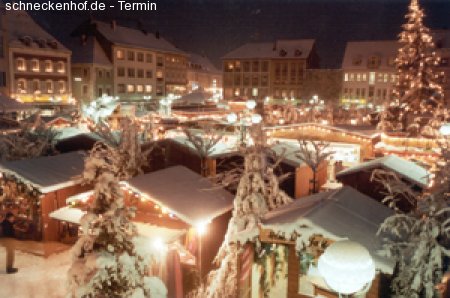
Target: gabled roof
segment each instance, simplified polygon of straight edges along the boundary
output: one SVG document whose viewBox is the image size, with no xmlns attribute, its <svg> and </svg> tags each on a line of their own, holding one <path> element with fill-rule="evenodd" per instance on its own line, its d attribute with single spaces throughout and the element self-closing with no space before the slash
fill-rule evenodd
<svg viewBox="0 0 450 298">
<path fill-rule="evenodd" d="M 182 166 L 175 166 L 169 168 L 132 178 L 126 182 L 129 187 L 135 191 L 146 196 L 152 201 L 169 209 L 178 217 L 187 223 L 194 226 L 198 224 L 208 222 L 218 216 L 232 209 L 233 196 L 228 192 L 214 185 L 211 181 L 188 169 Z"/>
<path fill-rule="evenodd" d="M 389 69 L 393 70 L 396 68 L 388 65 L 388 58 L 396 58 L 397 53 L 399 48 L 399 43 L 395 40 L 383 40 L 381 41 L 357 41 L 347 42 L 343 59 L 342 66 L 343 69 L 367 69 L 367 62 L 370 57 L 375 55 L 381 57 L 381 63 L 379 69 Z M 354 64 L 355 59 L 360 59 L 361 62 L 358 66 Z"/>
<path fill-rule="evenodd" d="M 119 45 L 155 50 L 163 52 L 176 53 L 176 54 L 187 55 L 182 51 L 164 39 L 153 34 L 148 32 L 146 33 L 141 30 L 134 29 L 117 25 L 113 25 L 98 21 L 94 21 L 97 31 L 105 38 L 114 44 Z"/>
<path fill-rule="evenodd" d="M 96 39 L 96 38 L 89 36 L 84 39 L 81 37 L 73 37 L 65 43 L 68 48 L 72 51 L 72 63 L 95 64 L 106 66 L 112 66 L 111 62 L 102 48 Z"/>
<path fill-rule="evenodd" d="M 303 40 L 279 40 L 274 43 L 267 42 L 263 43 L 247 43 L 223 56 L 222 59 L 304 59 L 308 58 L 314 46 L 315 40 L 311 39 L 305 39 Z"/>
<path fill-rule="evenodd" d="M 84 169 L 85 152 L 72 152 L 53 156 L 41 157 L 16 161 L 9 161 L 0 163 L 0 170 L 1 172 L 13 175 L 26 183 L 30 183 L 37 188 L 43 193 L 47 193 L 80 183 L 82 174 Z"/>
<path fill-rule="evenodd" d="M 429 183 L 429 174 L 427 170 L 413 162 L 403 159 L 395 155 L 390 155 L 380 158 L 376 159 L 366 162 L 360 164 L 349 168 L 340 172 L 335 176 L 338 178 L 351 174 L 363 171 L 369 171 L 378 168 L 383 168 L 394 172 L 402 178 L 406 179 L 413 183 L 425 188 Z"/>
<path fill-rule="evenodd" d="M 394 214 L 392 210 L 369 197 L 348 186 L 344 186 L 343 188 L 333 191 L 321 193 L 295 200 L 290 203 L 268 213 L 262 220 L 263 227 L 273 230 L 276 233 L 284 233 L 290 234 L 296 230 L 305 233 L 299 236 L 306 241 L 314 234 L 321 234 L 325 237 L 334 240 L 348 239 L 360 243 L 368 249 L 375 261 L 378 268 L 385 272 L 392 273 L 394 262 L 391 260 L 381 256 L 378 252 L 381 248 L 381 239 L 376 236 L 379 227 L 384 221 L 388 217 Z"/>
<path fill-rule="evenodd" d="M 8 29 L 9 46 L 16 48 L 30 48 L 46 51 L 62 51 L 69 52 L 69 50 L 65 47 L 50 34 L 34 21 L 32 17 L 27 12 L 11 10 L 2 15 L 5 19 L 7 31 Z M 25 38 L 26 37 L 31 39 L 30 47 L 20 40 Z M 53 48 L 49 43 L 55 42 L 56 48 Z M 44 42 L 39 46 L 39 41 Z"/>
<path fill-rule="evenodd" d="M 189 63 L 197 65 L 201 67 L 200 71 L 201 71 L 220 74 L 221 73 L 206 56 L 199 55 L 194 53 L 190 53 L 189 59 Z"/>
</svg>

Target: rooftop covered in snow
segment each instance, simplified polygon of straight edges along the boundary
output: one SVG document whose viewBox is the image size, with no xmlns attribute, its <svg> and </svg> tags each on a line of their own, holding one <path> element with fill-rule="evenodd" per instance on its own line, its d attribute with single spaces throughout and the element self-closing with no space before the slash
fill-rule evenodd
<svg viewBox="0 0 450 298">
<path fill-rule="evenodd" d="M 348 239 L 360 243 L 368 249 L 374 259 L 378 269 L 391 274 L 394 266 L 394 261 L 381 256 L 378 252 L 381 247 L 381 239 L 376 236 L 379 227 L 386 218 L 394 214 L 392 210 L 350 187 L 346 186 L 341 189 L 317 194 L 297 200 L 295 200 L 291 203 L 270 212 L 262 220 L 263 227 L 270 229 L 276 233 L 280 233 L 290 237 L 294 231 L 298 231 L 302 240 L 308 241 L 309 237 L 315 234 L 320 234 L 332 240 Z"/>
<path fill-rule="evenodd" d="M 396 57 L 399 46 L 398 42 L 395 40 L 381 40 L 379 41 L 355 41 L 347 42 L 343 59 L 342 66 L 343 69 L 355 69 L 367 70 L 368 66 L 368 60 L 372 57 L 377 57 L 381 60 L 378 69 L 385 70 L 395 70 L 394 66 L 388 62 Z"/>
<path fill-rule="evenodd" d="M 50 156 L 14 161 L 0 162 L 0 171 L 14 176 L 26 183 L 29 183 L 40 190 L 43 193 L 47 193 L 80 183 L 82 174 L 84 169 L 84 165 L 85 153 L 80 151 L 51 156 Z"/>
<path fill-rule="evenodd" d="M 314 39 L 304 39 L 300 40 L 277 40 L 274 44 L 273 42 L 251 43 L 247 43 L 223 56 L 222 59 L 297 59 L 304 59 L 308 58 L 313 48 L 315 41 Z"/>
<path fill-rule="evenodd" d="M 152 201 L 167 208 L 179 218 L 191 225 L 195 225 L 208 222 L 230 210 L 232 207 L 233 196 L 228 192 L 223 189 L 213 185 L 211 181 L 188 169 L 182 166 L 176 166 L 132 178 L 125 183 L 133 190 L 146 197 Z"/>
<path fill-rule="evenodd" d="M 113 22 L 109 24 L 101 21 L 94 21 L 93 23 L 100 34 L 109 41 L 116 45 L 129 46 L 139 48 L 151 49 L 163 52 L 175 53 L 184 55 L 188 55 L 166 40 L 158 35 L 160 33 L 153 33 L 118 25 Z"/>
<path fill-rule="evenodd" d="M 382 168 L 387 170 L 392 171 L 398 175 L 402 178 L 407 180 L 421 187 L 426 188 L 429 183 L 429 175 L 428 171 L 424 168 L 411 161 L 406 160 L 395 155 L 390 155 L 380 158 L 376 159 L 351 167 L 340 172 L 336 176 L 337 178 L 345 176 L 351 174 L 363 171 L 370 171 L 377 168 Z"/>
</svg>

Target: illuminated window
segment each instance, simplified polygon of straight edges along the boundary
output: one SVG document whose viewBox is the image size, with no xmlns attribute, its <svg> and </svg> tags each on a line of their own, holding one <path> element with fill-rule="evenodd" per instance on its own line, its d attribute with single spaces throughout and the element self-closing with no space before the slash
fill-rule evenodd
<svg viewBox="0 0 450 298">
<path fill-rule="evenodd" d="M 26 71 L 26 64 L 24 59 L 22 58 L 18 58 L 16 61 L 17 70 L 20 71 Z"/>
<path fill-rule="evenodd" d="M 362 80 L 363 82 L 367 81 L 367 75 L 368 74 L 364 73 L 362 75 Z"/>
<path fill-rule="evenodd" d="M 361 75 L 359 72 L 356 76 L 356 81 L 360 82 L 361 80 Z"/>
<path fill-rule="evenodd" d="M 144 90 L 144 86 L 142 85 L 138 85 L 136 86 L 136 90 L 138 93 L 142 93 Z"/>
<path fill-rule="evenodd" d="M 159 70 L 156 72 L 156 77 L 159 79 L 163 78 L 163 72 Z"/>
<path fill-rule="evenodd" d="M 345 82 L 349 81 L 349 74 L 348 73 L 344 73 L 344 80 Z"/>
<path fill-rule="evenodd" d="M 145 85 L 145 92 L 147 93 L 151 93 L 152 91 L 152 86 L 150 85 Z"/>
<path fill-rule="evenodd" d="M 354 81 L 354 75 L 352 72 L 349 76 L 349 81 Z"/>
<path fill-rule="evenodd" d="M 389 78 L 389 75 L 386 73 L 385 72 L 383 79 L 384 83 L 387 83 Z"/>
<path fill-rule="evenodd" d="M 235 97 L 236 96 L 239 96 L 240 95 L 240 91 L 237 87 L 234 92 Z"/>
<path fill-rule="evenodd" d="M 134 93 L 135 91 L 135 86 L 131 84 L 128 84 L 127 87 L 127 92 L 130 93 Z"/>
<path fill-rule="evenodd" d="M 31 62 L 31 68 L 33 72 L 39 72 L 40 70 L 39 60 L 35 59 L 32 59 Z"/>
<path fill-rule="evenodd" d="M 47 80 L 45 84 L 45 88 L 47 93 L 52 93 L 54 92 L 53 87 L 53 82 L 49 80 Z"/>
<path fill-rule="evenodd" d="M 19 79 L 17 82 L 17 92 L 20 93 L 26 93 L 27 85 L 27 83 L 25 79 Z"/>
<path fill-rule="evenodd" d="M 40 81 L 38 80 L 33 80 L 32 83 L 32 89 L 33 93 L 40 93 Z"/>
<path fill-rule="evenodd" d="M 374 72 L 370 72 L 369 75 L 369 84 L 371 85 L 375 84 L 376 77 L 376 73 Z"/>
<path fill-rule="evenodd" d="M 124 60 L 125 56 L 124 58 L 124 51 L 122 50 L 117 50 L 116 53 L 116 58 L 119 60 Z"/>
<path fill-rule="evenodd" d="M 53 65 L 52 61 L 48 60 L 47 59 L 44 63 L 44 68 L 45 72 L 53 72 Z"/>
<path fill-rule="evenodd" d="M 65 63 L 61 61 L 60 61 L 58 62 L 57 63 L 57 72 L 60 73 L 65 73 L 66 69 L 65 68 Z"/>
</svg>

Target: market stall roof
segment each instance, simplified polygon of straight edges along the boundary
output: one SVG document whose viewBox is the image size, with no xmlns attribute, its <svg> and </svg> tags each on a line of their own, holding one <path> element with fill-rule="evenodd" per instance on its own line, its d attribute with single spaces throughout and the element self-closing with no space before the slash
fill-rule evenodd
<svg viewBox="0 0 450 298">
<path fill-rule="evenodd" d="M 296 154 L 299 148 L 299 146 L 295 144 L 295 145 L 289 142 L 280 142 L 278 143 L 277 143 L 271 147 L 274 152 L 279 156 L 283 156 L 283 162 L 289 165 L 294 167 L 298 167 L 304 164 L 304 162 L 296 156 Z"/>
<path fill-rule="evenodd" d="M 178 217 L 190 225 L 195 225 L 208 222 L 220 215 L 232 209 L 233 196 L 228 192 L 216 186 L 209 180 L 183 166 L 175 166 L 169 168 L 132 178 L 126 182 L 127 186 L 156 203 L 161 205 L 167 208 Z"/>
<path fill-rule="evenodd" d="M 395 155 L 389 155 L 381 158 L 376 159 L 351 167 L 340 172 L 336 176 L 337 178 L 345 176 L 351 174 L 363 171 L 367 171 L 378 168 L 383 168 L 394 172 L 401 177 L 410 181 L 413 183 L 425 188 L 429 185 L 429 175 L 428 171 L 424 168 L 411 161 L 406 160 Z"/>
<path fill-rule="evenodd" d="M 81 182 L 81 175 L 84 169 L 84 165 L 85 153 L 81 151 L 77 151 L 53 156 L 48 156 L 22 160 L 4 162 L 0 163 L 0 171 L 4 173 L 13 175 L 24 182 L 29 183 L 40 190 L 43 193 L 47 193 L 77 184 Z"/>
<path fill-rule="evenodd" d="M 383 271 L 391 274 L 395 263 L 391 260 L 378 254 L 382 244 L 380 238 L 376 236 L 379 227 L 384 221 L 388 217 L 394 214 L 392 210 L 369 197 L 346 185 L 341 189 L 317 194 L 294 201 L 289 204 L 270 212 L 263 218 L 262 223 L 264 228 L 270 229 L 276 233 L 281 233 L 287 235 L 291 235 L 296 231 L 301 234 L 302 239 L 306 241 L 314 234 L 321 234 L 325 237 L 335 240 L 348 239 L 360 243 L 368 249 L 375 261 L 377 267 Z"/>
<path fill-rule="evenodd" d="M 32 110 L 36 109 L 36 108 L 30 105 L 20 102 L 5 95 L 1 94 L 0 95 L 0 113 L 8 113 L 27 110 Z"/>
<path fill-rule="evenodd" d="M 147 237 L 155 238 L 159 238 L 165 242 L 170 242 L 176 240 L 186 232 L 185 230 L 173 229 L 152 225 L 139 222 L 134 222 L 137 228 L 139 235 Z M 60 208 L 54 211 L 49 214 L 50 217 L 57 220 L 79 225 L 82 217 L 86 214 L 86 211 L 81 210 L 81 209 L 69 206 Z"/>
</svg>

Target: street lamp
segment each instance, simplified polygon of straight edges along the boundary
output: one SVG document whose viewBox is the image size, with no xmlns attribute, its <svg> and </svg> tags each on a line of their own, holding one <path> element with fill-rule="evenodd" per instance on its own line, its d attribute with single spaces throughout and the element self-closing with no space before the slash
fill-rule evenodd
<svg viewBox="0 0 450 298">
<path fill-rule="evenodd" d="M 334 243 L 328 247 L 320 257 L 318 263 L 318 270 L 330 288 L 338 293 L 346 295 L 357 293 L 369 288 L 375 276 L 375 266 L 372 257 L 366 248 L 358 243 L 348 240 L 342 240 Z"/>
<path fill-rule="evenodd" d="M 232 113 L 227 115 L 227 122 L 231 124 L 239 124 L 240 128 L 240 141 L 241 145 L 245 145 L 246 131 L 247 127 L 254 125 L 254 124 L 258 124 L 262 122 L 262 116 L 256 113 L 252 112 L 256 105 L 256 101 L 252 100 L 247 100 L 246 105 L 247 109 L 243 111 L 243 112 L 240 118 L 236 113 Z"/>
</svg>

